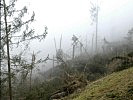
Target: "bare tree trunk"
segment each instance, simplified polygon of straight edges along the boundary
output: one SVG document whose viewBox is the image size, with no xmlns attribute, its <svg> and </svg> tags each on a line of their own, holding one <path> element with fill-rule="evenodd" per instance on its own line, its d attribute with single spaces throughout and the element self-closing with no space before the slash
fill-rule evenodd
<svg viewBox="0 0 133 100">
<path fill-rule="evenodd" d="M 93 52 L 94 48 L 93 50 L 94 46 L 94 33 L 92 36 L 92 53 L 95 53 Z"/>
<path fill-rule="evenodd" d="M 55 65 L 54 62 L 54 54 L 53 56 L 53 70 Z"/>
<path fill-rule="evenodd" d="M 73 44 L 73 49 L 72 58 L 74 61 L 75 53 L 75 44 Z"/>
<path fill-rule="evenodd" d="M 1 52 L 2 51 L 1 48 L 2 50 L 1 43 L 1 0 L 0 1 L 0 100 L 1 100 L 2 96 L 2 90 L 1 86 L 2 88 L 1 84 L 2 86 L 1 81 L 1 59 L 2 61 Z"/>
<path fill-rule="evenodd" d="M 32 78 L 32 65 L 31 67 L 30 78 L 30 90 L 31 92 L 31 88 Z"/>
<path fill-rule="evenodd" d="M 9 33 L 7 25 L 7 16 L 6 7 L 5 0 L 3 0 L 4 6 L 4 15 L 5 25 L 6 37 L 7 51 L 8 65 L 8 72 L 9 86 L 9 94 L 10 100 L 12 100 L 12 92 L 11 79 L 11 74 L 10 61 L 10 56 L 9 45 L 9 41 L 8 37 Z"/>
<path fill-rule="evenodd" d="M 97 48 L 98 36 L 98 0 L 97 0 L 96 13 L 96 54 L 97 52 Z"/>
</svg>

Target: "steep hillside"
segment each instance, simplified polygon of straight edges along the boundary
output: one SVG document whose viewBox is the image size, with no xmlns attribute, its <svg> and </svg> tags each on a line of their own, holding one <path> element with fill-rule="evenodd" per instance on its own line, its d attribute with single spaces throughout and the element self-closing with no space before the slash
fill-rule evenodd
<svg viewBox="0 0 133 100">
<path fill-rule="evenodd" d="M 131 68 L 118 72 L 114 73 L 105 77 L 101 79 L 91 83 L 86 87 L 84 91 L 80 93 L 76 93 L 72 95 L 68 96 L 70 97 L 65 98 L 65 100 L 133 100 L 133 68 Z"/>
</svg>

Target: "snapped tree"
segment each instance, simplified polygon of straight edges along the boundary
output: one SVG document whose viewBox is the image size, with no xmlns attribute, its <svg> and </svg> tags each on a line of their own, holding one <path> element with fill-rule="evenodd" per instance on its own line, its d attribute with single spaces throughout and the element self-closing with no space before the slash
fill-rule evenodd
<svg viewBox="0 0 133 100">
<path fill-rule="evenodd" d="M 96 48 L 95 49 L 97 53 L 97 47 L 98 43 L 97 45 L 98 39 L 98 15 L 99 11 L 98 8 L 99 10 L 98 4 L 98 0 L 97 1 L 96 3 L 92 3 L 91 1 L 91 7 L 90 11 L 92 22 L 95 22 L 96 24 L 96 37 L 95 41 L 96 39 L 95 44 L 96 42 L 95 46 Z M 92 43 L 92 45 L 93 45 L 93 44 Z"/>
</svg>

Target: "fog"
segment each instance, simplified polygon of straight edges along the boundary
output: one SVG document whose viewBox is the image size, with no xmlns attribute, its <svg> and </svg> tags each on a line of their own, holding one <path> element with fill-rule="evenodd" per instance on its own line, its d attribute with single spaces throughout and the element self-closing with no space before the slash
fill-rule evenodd
<svg viewBox="0 0 133 100">
<path fill-rule="evenodd" d="M 80 98 L 85 100 L 90 99 L 109 99 L 114 98 L 123 100 L 124 99 L 132 99 L 132 83 L 133 77 L 130 76 L 133 74 L 133 13 L 133 0 L 2 0 L 0 3 L 0 46 L 0 100 L 63 100 L 80 99 Z M 108 87 L 108 91 L 106 90 Z"/>
<path fill-rule="evenodd" d="M 33 51 L 37 52 L 38 50 L 41 51 L 40 56 L 41 57 L 45 57 L 49 54 L 51 58 L 54 54 L 55 56 L 55 52 L 54 37 L 56 40 L 57 48 L 59 48 L 60 39 L 61 33 L 62 35 L 62 47 L 63 51 L 69 53 L 67 54 L 71 54 L 72 48 L 72 41 L 71 41 L 73 34 L 77 36 L 84 46 L 86 46 L 91 49 L 92 40 L 93 34 L 95 38 L 95 23 L 91 24 L 92 22 L 91 18 L 90 17 L 90 7 L 91 7 L 90 0 L 38 0 L 39 1 L 34 0 L 30 1 L 31 0 L 22 0 L 24 1 L 19 1 L 20 6 L 27 5 L 30 12 L 34 11 L 36 15 L 35 19 L 37 20 L 33 23 L 34 28 L 36 29 L 36 33 L 40 33 L 43 32 L 45 26 L 49 27 L 48 28 L 48 34 L 45 40 L 40 43 L 36 42 L 36 41 L 32 43 L 32 47 L 31 51 Z M 128 31 L 133 25 L 133 19 L 132 21 L 133 13 L 132 11 L 133 7 L 133 1 L 131 0 L 98 0 L 99 9 L 98 28 L 98 39 L 99 43 L 101 43 L 103 39 L 104 38 L 105 38 L 109 41 L 118 41 L 124 37 L 125 37 Z M 95 0 L 91 0 L 93 2 L 97 1 Z"/>
</svg>

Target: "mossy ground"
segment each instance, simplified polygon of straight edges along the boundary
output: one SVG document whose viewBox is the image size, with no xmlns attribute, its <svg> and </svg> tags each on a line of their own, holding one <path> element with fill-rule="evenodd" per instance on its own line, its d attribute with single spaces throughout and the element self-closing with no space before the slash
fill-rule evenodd
<svg viewBox="0 0 133 100">
<path fill-rule="evenodd" d="M 77 93 L 73 94 L 66 98 L 64 99 L 69 100 L 133 100 L 133 68 L 131 68 L 118 72 L 114 73 L 103 78 L 89 84 L 87 86 L 81 93 Z"/>
</svg>

